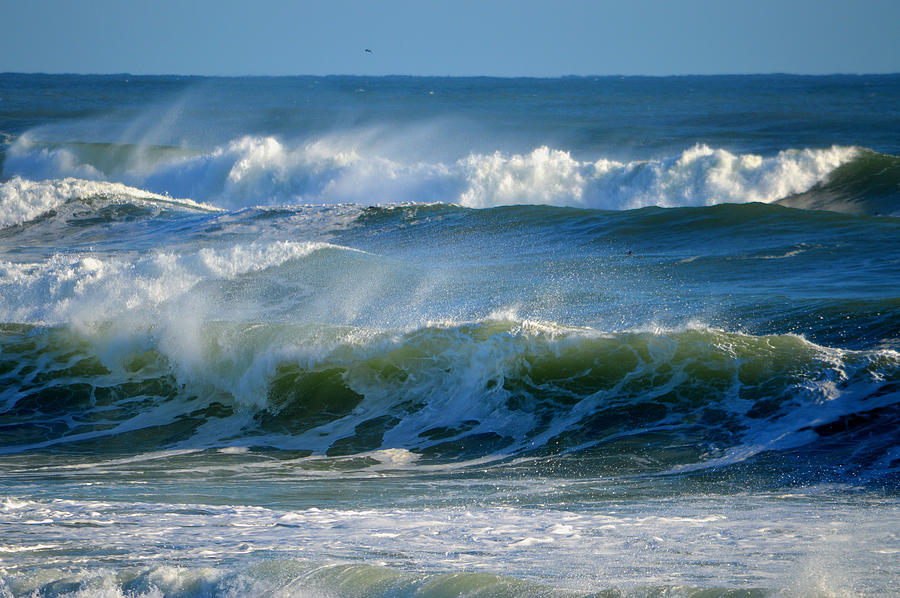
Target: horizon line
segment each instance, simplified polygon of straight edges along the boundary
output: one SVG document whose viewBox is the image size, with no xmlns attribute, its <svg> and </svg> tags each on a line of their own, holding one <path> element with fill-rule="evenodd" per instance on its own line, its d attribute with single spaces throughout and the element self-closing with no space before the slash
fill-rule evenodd
<svg viewBox="0 0 900 598">
<path fill-rule="evenodd" d="M 59 72 L 37 71 L 0 71 L 0 76 L 12 75 L 41 76 L 150 77 L 219 78 L 223 79 L 262 78 L 321 78 L 334 77 L 377 78 L 411 78 L 472 79 L 476 78 L 491 79 L 580 79 L 603 78 L 642 78 L 655 79 L 701 77 L 771 77 L 775 76 L 790 77 L 875 77 L 900 75 L 900 71 L 884 72 L 860 72 L 805 73 L 781 71 L 741 73 L 684 73 L 660 75 L 638 74 L 579 74 L 543 75 L 492 75 L 488 74 L 448 75 L 428 74 L 430 75 L 396 73 L 384 74 L 365 74 L 343 73 L 315 74 L 304 73 L 290 74 L 207 74 L 185 73 L 142 73 L 120 72 L 77 72 L 71 71 Z"/>
</svg>

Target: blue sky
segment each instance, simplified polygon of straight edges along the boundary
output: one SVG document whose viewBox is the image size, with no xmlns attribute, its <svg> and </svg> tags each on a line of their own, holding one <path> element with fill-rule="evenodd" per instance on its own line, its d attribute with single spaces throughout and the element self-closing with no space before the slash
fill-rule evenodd
<svg viewBox="0 0 900 598">
<path fill-rule="evenodd" d="M 238 75 L 357 74 L 544 76 L 577 75 L 651 75 L 784 72 L 811 74 L 900 72 L 900 0 L 713 0 L 529 1 L 497 0 L 467 1 L 334 0 L 319 2 L 204 0 L 0 0 L 0 71 L 31 72 Z"/>
</svg>

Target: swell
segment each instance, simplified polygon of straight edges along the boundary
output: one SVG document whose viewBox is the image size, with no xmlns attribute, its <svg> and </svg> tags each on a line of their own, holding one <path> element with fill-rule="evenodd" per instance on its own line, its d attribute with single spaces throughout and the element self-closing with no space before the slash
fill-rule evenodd
<svg viewBox="0 0 900 598">
<path fill-rule="evenodd" d="M 609 334 L 546 324 L 497 320 L 461 325 L 427 327 L 404 333 L 315 325 L 206 324 L 191 351 L 161 340 L 78 333 L 68 328 L 2 327 L 0 442 L 4 452 L 41 451 L 128 453 L 174 448 L 267 447 L 335 457 L 401 448 L 421 463 L 528 457 L 555 460 L 566 455 L 580 455 L 581 466 L 608 473 L 657 472 L 731 465 L 768 455 L 800 451 L 817 467 L 830 462 L 828 446 L 844 461 L 839 470 L 877 478 L 896 474 L 898 448 L 893 430 L 900 418 L 900 355 L 890 350 L 850 351 L 819 346 L 793 335 L 751 336 L 706 328 Z M 847 446 L 856 446 L 857 460 L 844 454 Z"/>
</svg>

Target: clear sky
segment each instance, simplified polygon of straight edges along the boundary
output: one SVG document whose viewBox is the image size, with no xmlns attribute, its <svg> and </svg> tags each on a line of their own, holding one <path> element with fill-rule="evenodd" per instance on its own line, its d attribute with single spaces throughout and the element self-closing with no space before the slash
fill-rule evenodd
<svg viewBox="0 0 900 598">
<path fill-rule="evenodd" d="M 273 0 L 0 0 L 0 71 L 33 72 L 236 75 L 356 74 L 544 76 L 577 75 L 649 75 L 789 72 L 807 74 L 900 72 L 900 0 L 553 0 L 450 0 L 325 0 L 317 2 Z"/>
</svg>

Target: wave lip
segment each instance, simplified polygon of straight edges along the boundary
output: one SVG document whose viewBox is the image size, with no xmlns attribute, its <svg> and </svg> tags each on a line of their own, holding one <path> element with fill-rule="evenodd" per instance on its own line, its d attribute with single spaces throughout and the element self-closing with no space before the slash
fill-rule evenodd
<svg viewBox="0 0 900 598">
<path fill-rule="evenodd" d="M 327 137 L 292 144 L 272 137 L 243 137 L 206 152 L 163 153 L 151 162 L 129 159 L 132 154 L 112 148 L 108 157 L 59 144 L 48 147 L 21 138 L 9 150 L 3 173 L 40 180 L 75 177 L 91 180 L 114 180 L 159 194 L 168 194 L 231 209 L 262 205 L 355 203 L 364 205 L 439 202 L 477 208 L 524 204 L 538 204 L 616 210 L 646 207 L 708 206 L 723 203 L 770 202 L 805 192 L 824 181 L 833 170 L 859 157 L 861 149 L 853 147 L 784 150 L 773 156 L 738 154 L 700 144 L 665 159 L 620 162 L 606 159 L 580 161 L 567 151 L 543 146 L 524 154 L 471 154 L 451 162 L 423 162 L 410 150 L 410 158 L 388 157 L 362 134 Z"/>
</svg>

